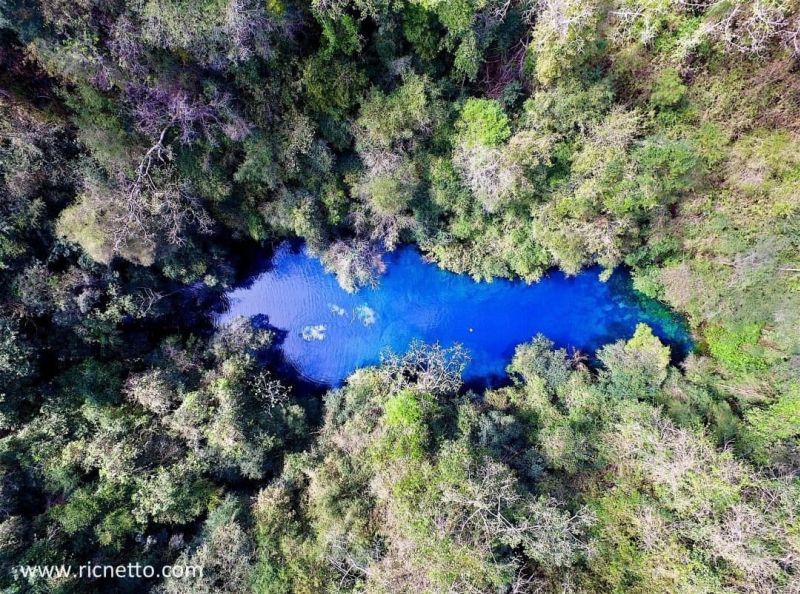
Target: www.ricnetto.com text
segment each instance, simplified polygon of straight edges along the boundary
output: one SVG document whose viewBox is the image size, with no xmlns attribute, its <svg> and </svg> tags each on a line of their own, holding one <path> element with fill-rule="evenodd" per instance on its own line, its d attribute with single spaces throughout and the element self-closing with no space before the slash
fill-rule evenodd
<svg viewBox="0 0 800 594">
<path fill-rule="evenodd" d="M 130 563 L 123 565 L 114 565 L 94 564 L 90 562 L 80 565 L 21 565 L 13 569 L 16 579 L 43 578 L 49 579 L 58 578 L 98 579 L 109 578 L 195 578 L 203 576 L 203 567 L 196 565 L 166 565 L 160 568 L 138 563 Z"/>
</svg>

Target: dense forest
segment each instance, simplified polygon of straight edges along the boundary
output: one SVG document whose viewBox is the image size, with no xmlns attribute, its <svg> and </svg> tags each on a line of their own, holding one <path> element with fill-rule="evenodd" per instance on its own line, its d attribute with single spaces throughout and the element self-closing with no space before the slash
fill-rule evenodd
<svg viewBox="0 0 800 594">
<path fill-rule="evenodd" d="M 6 592 L 308 593 L 624 593 L 800 592 L 800 1 L 784 0 L 0 0 L 0 587 Z M 216 330 L 207 313 L 217 297 L 245 275 L 253 255 L 287 238 L 302 239 L 349 292 L 380 282 L 387 252 L 411 242 L 440 267 L 485 281 L 503 277 L 536 282 L 553 267 L 572 275 L 591 265 L 629 268 L 637 290 L 686 316 L 696 350 L 678 362 L 646 326 L 597 352 L 595 361 L 572 355 L 541 336 L 517 347 L 505 386 L 481 391 L 462 385 L 463 351 L 423 343 L 354 374 L 343 387 L 325 391 L 283 374 L 275 329 L 247 318 Z M 199 564 L 202 576 L 80 579 L 75 576 L 21 575 L 20 566 L 89 564 Z"/>
</svg>

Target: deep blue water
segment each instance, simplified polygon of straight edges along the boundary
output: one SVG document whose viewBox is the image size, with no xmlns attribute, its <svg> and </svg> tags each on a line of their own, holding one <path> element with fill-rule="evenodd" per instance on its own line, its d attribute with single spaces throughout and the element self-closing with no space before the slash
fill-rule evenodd
<svg viewBox="0 0 800 594">
<path fill-rule="evenodd" d="M 691 347 L 691 340 L 682 323 L 659 303 L 643 298 L 633 291 L 627 273 L 618 270 L 607 283 L 598 280 L 599 269 L 591 269 L 571 278 L 555 271 L 531 286 L 519 281 L 496 280 L 490 283 L 476 283 L 467 276 L 443 271 L 434 264 L 426 263 L 413 247 L 404 247 L 387 256 L 387 271 L 376 289 L 363 289 L 354 295 L 341 290 L 333 274 L 326 273 L 320 261 L 285 242 L 277 250 L 268 269 L 246 285 L 227 294 L 229 309 L 217 317 L 220 325 L 235 316 L 267 315 L 269 325 L 286 332 L 282 347 L 284 356 L 305 379 L 336 386 L 357 368 L 378 363 L 385 348 L 404 353 L 413 338 L 448 346 L 457 341 L 469 349 L 471 358 L 464 379 L 492 384 L 504 376 L 516 346 L 542 333 L 558 346 L 593 354 L 600 346 L 632 335 L 638 322 L 647 322 L 661 339 L 672 347 L 674 357 L 682 357 Z"/>
</svg>

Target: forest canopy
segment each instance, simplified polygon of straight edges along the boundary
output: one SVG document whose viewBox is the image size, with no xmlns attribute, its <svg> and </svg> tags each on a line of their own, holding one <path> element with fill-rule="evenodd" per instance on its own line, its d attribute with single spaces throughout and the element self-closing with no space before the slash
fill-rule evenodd
<svg viewBox="0 0 800 594">
<path fill-rule="evenodd" d="M 0 0 L 0 587 L 7 592 L 319 593 L 364 592 L 755 592 L 800 592 L 798 488 L 800 411 L 800 6 L 796 0 L 75 0 Z M 380 283 L 387 253 L 412 242 L 437 266 L 487 282 L 500 277 L 535 282 L 554 267 L 571 275 L 598 264 L 605 280 L 616 267 L 630 269 L 636 291 L 665 303 L 688 320 L 697 349 L 681 362 L 642 324 L 631 338 L 603 346 L 591 361 L 539 336 L 517 347 L 504 387 L 477 391 L 461 383 L 465 352 L 422 343 L 357 372 L 342 387 L 319 389 L 283 374 L 276 330 L 255 317 L 216 329 L 207 317 L 210 304 L 245 274 L 252 254 L 285 239 L 301 240 L 349 292 Z M 201 565 L 201 577 L 81 580 L 74 576 L 21 575 L 20 566 L 98 564 Z"/>
</svg>

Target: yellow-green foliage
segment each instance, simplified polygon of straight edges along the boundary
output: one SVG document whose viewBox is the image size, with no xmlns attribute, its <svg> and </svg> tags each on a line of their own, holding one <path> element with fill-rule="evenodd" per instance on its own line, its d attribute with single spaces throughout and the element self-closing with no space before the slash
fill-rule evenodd
<svg viewBox="0 0 800 594">
<path fill-rule="evenodd" d="M 387 435 L 379 446 L 386 456 L 393 457 L 406 457 L 417 459 L 423 456 L 428 437 L 428 430 L 425 423 L 425 416 L 424 407 L 434 407 L 435 403 L 431 399 L 420 396 L 409 390 L 406 390 L 390 397 L 384 405 L 384 423 L 387 429 Z"/>
<path fill-rule="evenodd" d="M 749 447 L 754 448 L 758 462 L 767 463 L 771 460 L 781 462 L 791 459 L 794 443 L 800 436 L 800 386 L 794 384 L 788 388 L 787 392 L 778 396 L 776 401 L 762 408 L 754 408 L 747 413 Z"/>
<path fill-rule="evenodd" d="M 99 214 L 87 206 L 83 201 L 79 202 L 65 209 L 61 214 L 57 224 L 57 233 L 61 236 L 80 245 L 93 260 L 101 263 L 108 264 L 114 256 L 112 243 L 105 233 L 98 218 Z"/>
<path fill-rule="evenodd" d="M 430 131 L 433 123 L 440 115 L 436 112 L 440 108 L 429 99 L 431 81 L 415 74 L 410 74 L 405 77 L 402 85 L 390 95 L 385 95 L 374 89 L 368 100 L 363 103 L 357 124 L 364 128 L 367 141 L 372 144 L 387 147 L 397 142 L 411 141 L 417 134 Z"/>
<path fill-rule="evenodd" d="M 705 334 L 711 354 L 725 366 L 735 371 L 751 371 L 766 367 L 766 363 L 758 343 L 762 328 L 757 323 L 725 328 L 717 326 L 708 329 Z"/>
<path fill-rule="evenodd" d="M 557 591 L 566 582 L 588 591 L 672 593 L 700 588 L 707 592 L 747 591 L 768 588 L 780 590 L 793 576 L 780 563 L 784 552 L 800 545 L 791 527 L 797 518 L 796 489 L 790 483 L 763 478 L 729 451 L 719 452 L 698 429 L 681 427 L 665 417 L 662 409 L 638 398 L 618 399 L 610 379 L 595 380 L 586 370 L 570 370 L 563 351 L 550 351 L 551 344 L 542 337 L 518 349 L 511 368 L 515 384 L 487 393 L 481 402 L 444 393 L 437 400 L 412 389 L 389 393 L 379 370 L 360 371 L 346 387 L 329 395 L 325 424 L 315 454 L 292 460 L 281 478 L 264 490 L 258 504 L 260 576 L 286 568 L 270 582 L 303 592 L 312 567 L 318 589 L 340 578 L 342 559 L 359 560 L 365 571 L 352 578 L 351 589 L 381 592 L 415 591 L 446 592 L 461 583 L 489 590 L 512 587 L 520 578 L 519 558 L 537 573 L 536 584 L 544 591 Z M 625 346 L 634 360 L 652 360 L 666 371 L 669 355 L 644 325 Z M 764 428 L 784 417 L 787 408 L 776 404 L 765 417 L 753 419 Z M 673 384 L 655 388 L 655 400 L 668 403 L 682 388 Z M 795 429 L 785 429 L 778 437 L 789 438 Z"/>
<path fill-rule="evenodd" d="M 595 29 L 598 25 L 601 8 L 600 3 L 593 1 L 585 2 L 577 0 L 564 0 L 560 2 L 548 2 L 544 5 L 545 9 L 538 14 L 529 51 L 533 62 L 536 79 L 544 85 L 551 84 L 591 55 L 596 36 Z"/>
<path fill-rule="evenodd" d="M 674 69 L 670 68 L 662 72 L 658 79 L 654 83 L 652 92 L 650 96 L 650 102 L 655 106 L 659 108 L 671 108 L 676 106 L 685 96 L 687 88 L 681 80 L 678 72 Z"/>
<path fill-rule="evenodd" d="M 511 134 L 508 118 L 501 106 L 497 101 L 469 98 L 461 110 L 461 118 L 458 125 L 464 142 L 468 145 L 480 144 L 488 147 L 492 147 L 500 144 L 507 140 Z"/>
</svg>

